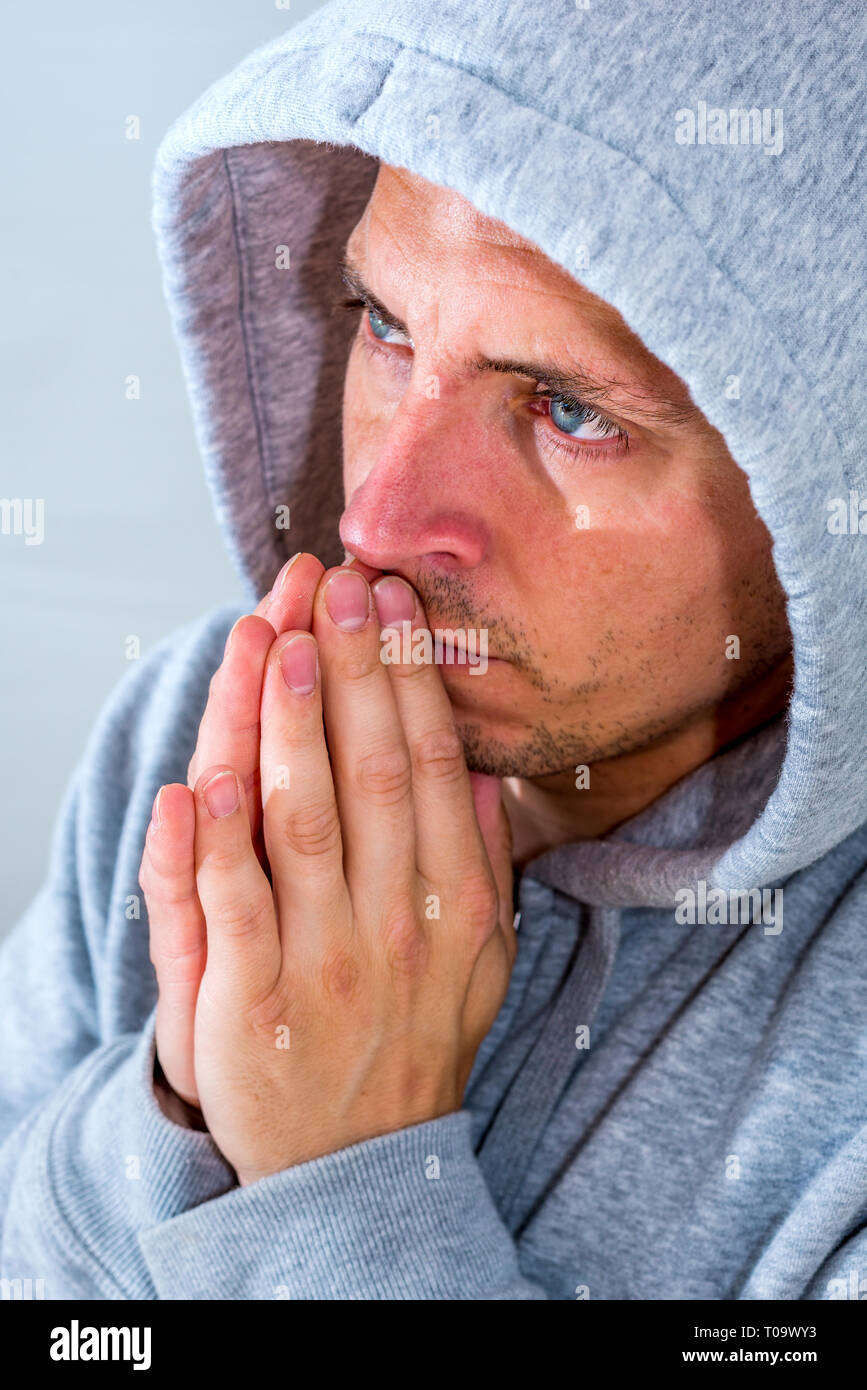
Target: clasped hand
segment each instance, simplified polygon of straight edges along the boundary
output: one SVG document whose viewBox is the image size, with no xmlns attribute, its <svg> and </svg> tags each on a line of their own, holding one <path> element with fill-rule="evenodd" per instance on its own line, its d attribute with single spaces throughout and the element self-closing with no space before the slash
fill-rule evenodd
<svg viewBox="0 0 867 1390">
<path fill-rule="evenodd" d="M 210 690 L 186 784 L 165 785 L 155 800 L 140 872 L 150 926 L 150 952 L 157 978 L 156 1047 L 170 1090 L 197 1113 L 243 1185 L 332 1151 L 460 1109 L 476 1052 L 503 1003 L 517 946 L 513 926 L 511 839 L 498 779 L 468 772 L 443 679 L 436 664 L 382 663 L 380 629 L 410 619 L 414 630 L 427 622 L 417 594 L 406 582 L 355 562 L 326 571 L 316 558 L 304 552 L 285 565 L 267 598 L 234 626 Z"/>
</svg>

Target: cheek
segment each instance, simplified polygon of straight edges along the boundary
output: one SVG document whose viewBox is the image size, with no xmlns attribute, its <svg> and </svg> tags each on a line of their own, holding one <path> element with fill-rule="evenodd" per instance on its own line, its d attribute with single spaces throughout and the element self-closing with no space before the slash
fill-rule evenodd
<svg viewBox="0 0 867 1390">
<path fill-rule="evenodd" d="M 568 515 L 572 526 L 565 526 L 556 549 L 556 562 L 569 568 L 588 590 L 630 593 L 633 603 L 640 605 L 644 595 L 661 587 L 682 594 L 712 585 L 725 568 L 724 543 L 719 522 L 701 499 L 681 492 L 649 497 L 619 484 L 615 489 L 584 486 L 585 503 L 569 503 Z"/>
<path fill-rule="evenodd" d="M 395 374 L 386 370 L 367 356 L 356 338 L 351 347 L 345 372 L 342 408 L 343 460 L 344 489 L 347 500 L 365 480 L 383 451 L 384 445 L 405 391 L 405 382 Z"/>
<path fill-rule="evenodd" d="M 546 630 L 562 630 L 563 592 L 575 596 L 568 604 L 574 615 L 569 624 L 578 651 L 602 642 L 610 661 L 631 660 L 630 653 L 650 649 L 682 655 L 685 644 L 715 650 L 719 629 L 730 609 L 738 578 L 721 519 L 704 498 L 683 492 L 648 497 L 619 484 L 615 504 L 610 487 L 592 489 L 585 484 L 587 515 L 577 515 L 582 525 L 563 529 L 556 544 L 537 538 L 533 551 L 542 567 L 538 600 L 547 615 Z"/>
<path fill-rule="evenodd" d="M 390 414 L 384 409 L 381 394 L 370 390 L 365 378 L 365 370 L 357 349 L 353 348 L 350 355 L 345 376 L 342 415 L 343 467 L 344 494 L 347 501 L 363 482 L 374 462 L 389 427 Z"/>
</svg>

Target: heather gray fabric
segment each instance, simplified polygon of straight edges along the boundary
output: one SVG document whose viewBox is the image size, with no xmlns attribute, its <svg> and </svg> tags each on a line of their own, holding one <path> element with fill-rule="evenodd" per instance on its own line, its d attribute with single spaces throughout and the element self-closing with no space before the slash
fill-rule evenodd
<svg viewBox="0 0 867 1390">
<path fill-rule="evenodd" d="M 136 876 L 152 797 L 161 782 L 184 779 L 210 677 L 239 604 L 180 630 L 119 685 L 102 714 L 60 814 L 49 880 L 1 952 L 3 1277 L 45 1277 L 50 1296 L 177 1298 L 843 1298 L 867 1292 L 867 967 L 865 639 L 864 394 L 860 384 L 866 234 L 859 163 L 864 21 L 853 5 L 749 3 L 722 11 L 683 2 L 580 8 L 554 0 L 541 16 L 513 0 L 477 4 L 340 0 L 253 54 L 176 123 L 159 149 L 153 215 L 169 301 L 216 513 L 251 600 L 265 589 L 285 555 L 302 547 L 341 560 L 339 400 L 349 326 L 328 311 L 339 255 L 383 159 L 455 189 L 529 239 L 618 308 L 651 349 L 679 373 L 746 473 L 788 595 L 797 675 L 788 714 L 717 757 L 605 840 L 567 846 L 532 860 L 519 885 L 519 951 L 506 1002 L 479 1052 L 462 1112 L 365 1143 L 240 1189 L 209 1137 L 177 1127 L 160 1113 L 151 1089 L 155 988 Z M 765 890 L 775 911 L 761 920 L 684 921 L 681 895 L 717 889 Z M 708 108 L 768 108 L 759 144 L 709 142 Z M 291 531 L 274 526 L 279 506 L 291 506 Z"/>
</svg>

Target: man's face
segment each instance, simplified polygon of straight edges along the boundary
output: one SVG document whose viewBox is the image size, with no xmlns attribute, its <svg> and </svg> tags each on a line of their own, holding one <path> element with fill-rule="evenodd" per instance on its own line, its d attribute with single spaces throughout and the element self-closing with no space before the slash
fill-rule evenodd
<svg viewBox="0 0 867 1390">
<path fill-rule="evenodd" d="M 784 597 L 771 560 L 769 534 L 755 512 L 746 481 L 718 433 L 693 406 L 684 383 L 645 349 L 617 312 L 502 224 L 484 217 L 460 196 L 394 167 L 382 166 L 370 202 L 347 244 L 347 260 L 388 315 L 362 314 L 348 360 L 343 408 L 345 509 L 339 530 L 345 547 L 366 564 L 403 575 L 420 593 L 430 628 L 487 629 L 489 663 L 483 675 L 465 664 L 440 666 L 471 768 L 501 776 L 534 777 L 639 749 L 707 717 L 782 662 L 789 646 Z M 483 358 L 505 366 L 545 363 L 580 383 L 574 390 L 549 377 L 472 366 Z"/>
</svg>

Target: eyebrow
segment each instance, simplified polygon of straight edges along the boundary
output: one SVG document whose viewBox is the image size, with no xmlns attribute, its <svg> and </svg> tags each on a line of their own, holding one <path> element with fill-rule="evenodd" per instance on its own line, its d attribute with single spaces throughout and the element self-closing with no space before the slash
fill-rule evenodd
<svg viewBox="0 0 867 1390">
<path fill-rule="evenodd" d="M 527 377 L 545 384 L 553 393 L 576 397 L 584 404 L 609 408 L 616 414 L 623 410 L 634 413 L 649 422 L 665 425 L 680 425 L 695 417 L 697 409 L 692 403 L 686 404 L 662 397 L 636 393 L 624 383 L 611 380 L 603 380 L 581 369 L 564 367 L 556 363 L 481 356 L 467 361 L 465 368 L 466 376 L 473 377 L 488 372 Z M 407 325 L 384 305 L 366 283 L 360 270 L 345 254 L 340 265 L 342 283 L 360 301 L 392 329 L 411 337 Z M 338 300 L 334 307 L 354 307 L 350 301 Z"/>
</svg>

